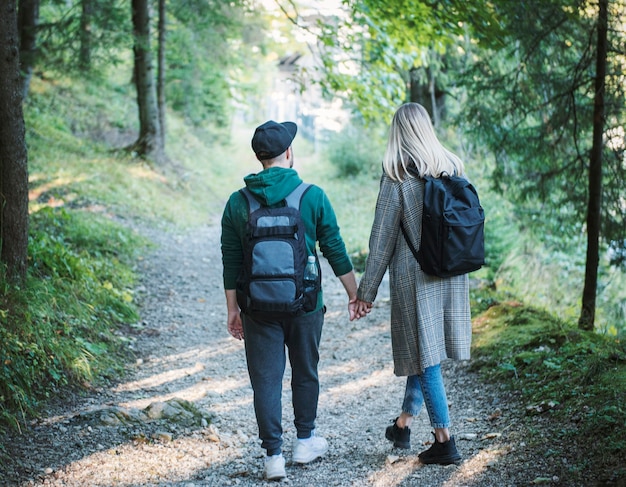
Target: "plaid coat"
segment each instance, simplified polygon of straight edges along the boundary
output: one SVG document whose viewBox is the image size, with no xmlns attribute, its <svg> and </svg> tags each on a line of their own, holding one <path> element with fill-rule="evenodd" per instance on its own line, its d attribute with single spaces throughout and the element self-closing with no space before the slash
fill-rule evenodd
<svg viewBox="0 0 626 487">
<path fill-rule="evenodd" d="M 382 279 L 388 267 L 389 274 L 391 305 L 391 334 L 395 376 L 405 376 L 419 374 L 426 368 L 438 364 L 446 358 L 470 359 L 471 328 L 468 275 L 449 278 L 440 278 L 427 275 L 421 269 L 408 246 L 400 228 L 402 223 L 415 249 L 419 249 L 421 239 L 424 183 L 420 178 L 407 178 L 402 182 L 393 181 L 384 173 L 381 182 L 369 244 L 369 255 L 366 262 L 366 268 L 359 285 L 358 294 L 359 299 L 373 303 Z"/>
</svg>

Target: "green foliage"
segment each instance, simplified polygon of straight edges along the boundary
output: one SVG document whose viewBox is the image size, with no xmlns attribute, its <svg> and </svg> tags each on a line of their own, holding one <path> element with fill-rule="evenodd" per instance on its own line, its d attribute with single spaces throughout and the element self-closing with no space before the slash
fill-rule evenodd
<svg viewBox="0 0 626 487">
<path fill-rule="evenodd" d="M 225 74 L 238 60 L 231 55 L 230 41 L 239 37 L 243 25 L 239 6 L 233 3 L 191 1 L 170 6 L 168 18 L 168 33 L 166 54 L 167 70 L 166 97 L 170 106 L 196 126 L 208 121 L 220 125 L 227 124 L 230 97 L 231 81 Z"/>
<path fill-rule="evenodd" d="M 392 2 L 380 0 L 362 0 L 349 3 L 351 15 L 346 19 L 320 25 L 321 33 L 319 46 L 323 63 L 321 84 L 328 92 L 345 94 L 346 98 L 366 120 L 388 120 L 399 105 L 407 101 L 418 101 L 434 112 L 430 96 L 449 94 L 457 84 L 454 66 L 462 55 L 462 47 L 466 41 L 466 23 L 471 19 L 482 26 L 481 35 L 489 39 L 500 37 L 500 29 L 491 4 L 468 2 L 464 0 L 448 0 L 434 3 L 422 0 L 404 0 Z"/>
<path fill-rule="evenodd" d="M 366 127 L 358 123 L 349 123 L 342 131 L 331 136 L 330 140 L 326 148 L 327 157 L 336 169 L 338 178 L 347 178 L 365 174 L 379 177 L 385 148 L 385 141 L 374 127 Z"/>
<path fill-rule="evenodd" d="M 588 202 L 588 174 L 589 152 L 592 145 L 592 130 L 595 81 L 597 7 L 578 1 L 567 2 L 538 0 L 522 3 L 505 1 L 493 2 L 494 9 L 503 29 L 503 35 L 495 45 L 487 39 L 482 45 L 494 50 L 471 50 L 471 63 L 461 82 L 469 91 L 463 114 L 472 133 L 490 148 L 497 157 L 493 178 L 498 189 L 518 204 L 518 219 L 551 235 L 560 235 L 566 243 L 583 232 Z M 605 89 L 605 121 L 603 164 L 602 231 L 605 242 L 616 249 L 618 256 L 625 240 L 624 209 L 620 196 L 625 175 L 623 137 L 615 134 L 623 133 L 626 95 L 621 75 L 626 37 L 620 26 L 624 21 L 623 4 L 610 2 L 608 72 Z M 477 33 L 481 31 L 481 24 L 473 24 L 469 23 Z"/>
<path fill-rule="evenodd" d="M 595 468 L 604 474 L 620 467 L 620 456 L 626 446 L 621 426 L 626 423 L 626 343 L 612 336 L 580 331 L 574 323 L 562 321 L 543 311 L 539 311 L 485 290 L 475 293 L 473 302 L 480 306 L 491 299 L 489 308 L 474 308 L 473 367 L 490 379 L 506 383 L 514 390 L 521 392 L 528 416 L 546 415 L 550 417 L 550 429 L 554 434 L 550 446 L 560 455 L 583 468 L 587 464 L 588 458 L 594 458 Z M 598 442 L 588 442 L 589 438 L 603 438 Z"/>
<path fill-rule="evenodd" d="M 337 169 L 327 156 L 327 151 L 322 151 L 315 153 L 309 142 L 302 138 L 297 137 L 294 142 L 295 166 L 302 178 L 323 188 L 333 205 L 345 244 L 352 258 L 357 270 L 363 270 L 367 251 L 370 232 L 374 214 L 374 210 L 381 172 L 379 163 L 373 174 L 369 172 L 346 177 L 337 177 Z M 381 161 L 383 152 L 371 154 L 369 161 L 375 158 Z"/>
<path fill-rule="evenodd" d="M 515 295 L 562 318 L 574 320 L 580 311 L 579 293 L 584 279 L 586 249 L 583 235 L 569 239 L 562 235 L 540 234 L 537 229 L 520 228 L 520 222 L 513 220 L 505 202 L 500 206 L 485 206 L 489 219 L 486 224 L 486 240 L 487 260 L 490 267 L 488 278 L 493 280 L 498 289 Z M 596 328 L 602 333 L 622 338 L 626 333 L 625 301 L 626 297 L 625 276 L 622 270 L 610 264 L 608 257 L 604 254 L 599 263 L 598 290 L 596 305 Z M 495 221 L 490 216 L 494 212 Z M 494 197 L 489 194 L 489 201 Z"/>
<path fill-rule="evenodd" d="M 132 50 L 131 8 L 127 2 L 122 0 L 91 0 L 91 12 L 87 18 L 83 19 L 82 1 L 48 1 L 41 2 L 38 34 L 38 57 L 37 64 L 40 69 L 47 71 L 53 70 L 66 75 L 93 76 L 97 79 L 104 74 L 108 65 L 121 63 L 124 58 L 124 50 Z M 80 62 L 82 48 L 88 48 L 87 67 Z M 87 20 L 85 31 L 89 38 L 81 38 L 81 20 Z"/>
<path fill-rule="evenodd" d="M 120 324 L 133 322 L 138 319 L 132 292 L 134 277 L 131 267 L 138 248 L 143 245 L 142 240 L 125 228 L 97 215 L 48 208 L 32 214 L 29 242 L 29 276 L 22 287 L 12 287 L 1 278 L 0 316 L 0 424 L 17 426 L 18 422 L 36 414 L 39 401 L 50 398 L 65 387 L 116 376 L 120 373 L 119 359 L 124 352 L 125 339 L 116 333 Z"/>
<path fill-rule="evenodd" d="M 249 43 L 241 41 L 255 31 L 261 31 L 261 26 L 246 0 L 226 2 L 214 0 L 206 1 L 193 0 L 185 2 L 168 2 L 166 9 L 165 79 L 167 104 L 194 125 L 210 124 L 227 125 L 233 96 L 253 90 L 260 80 L 253 74 L 261 56 L 255 52 L 257 36 Z M 129 66 L 132 55 L 133 41 L 130 3 L 123 1 L 90 0 L 90 13 L 86 17 L 82 1 L 43 2 L 40 12 L 37 67 L 52 79 L 60 79 L 69 75 L 106 83 L 111 66 Z M 157 49 L 157 19 L 154 12 L 151 29 L 153 52 Z M 128 84 L 133 77 L 131 68 L 125 80 Z M 156 68 L 156 53 L 152 58 Z"/>
</svg>

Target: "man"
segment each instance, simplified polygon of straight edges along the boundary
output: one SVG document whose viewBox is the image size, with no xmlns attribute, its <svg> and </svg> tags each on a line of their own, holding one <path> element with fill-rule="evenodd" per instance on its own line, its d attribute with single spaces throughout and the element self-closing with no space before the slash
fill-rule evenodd
<svg viewBox="0 0 626 487">
<path fill-rule="evenodd" d="M 228 331 L 233 337 L 244 340 L 248 370 L 254 395 L 254 405 L 261 443 L 267 454 L 265 461 L 265 479 L 276 480 L 286 477 L 285 462 L 282 452 L 282 413 L 281 404 L 282 382 L 286 363 L 285 346 L 288 350 L 292 373 L 292 399 L 297 436 L 292 447 L 292 458 L 295 463 L 308 463 L 323 455 L 328 449 L 327 440 L 314 434 L 319 392 L 318 370 L 319 350 L 325 308 L 320 290 L 315 310 L 297 317 L 281 318 L 241 311 L 237 302 L 236 282 L 242 270 L 248 212 L 248 204 L 244 195 L 237 191 L 230 196 L 223 213 L 221 244 L 224 270 L 223 275 L 228 313 Z M 286 198 L 302 181 L 293 167 L 294 159 L 292 143 L 298 128 L 294 122 L 278 123 L 270 120 L 257 128 L 252 139 L 252 148 L 263 169 L 260 173 L 247 175 L 244 179 L 247 188 L 262 206 L 281 206 Z M 334 211 L 324 191 L 319 187 L 312 185 L 302 198 L 300 207 L 301 217 L 305 227 L 305 238 L 308 255 L 315 255 L 316 242 L 348 294 L 350 319 L 354 317 L 357 287 L 352 265 L 339 231 Z"/>
</svg>

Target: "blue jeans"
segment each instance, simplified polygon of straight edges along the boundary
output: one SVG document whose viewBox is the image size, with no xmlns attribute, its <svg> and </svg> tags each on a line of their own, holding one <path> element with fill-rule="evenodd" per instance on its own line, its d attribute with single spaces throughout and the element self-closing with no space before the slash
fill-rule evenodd
<svg viewBox="0 0 626 487">
<path fill-rule="evenodd" d="M 425 404 L 429 417 L 432 428 L 450 428 L 450 422 L 448 405 L 440 364 L 426 368 L 421 375 L 413 375 L 407 377 L 405 392 L 402 408 L 403 412 L 416 416 L 419 414 L 423 404 Z"/>
<path fill-rule="evenodd" d="M 254 406 L 262 448 L 266 449 L 268 455 L 274 455 L 281 452 L 282 442 L 282 383 L 286 364 L 285 345 L 287 349 L 292 371 L 291 385 L 294 420 L 298 438 L 308 438 L 315 427 L 319 394 L 318 366 L 319 358 L 319 347 L 323 324 L 324 310 L 298 317 L 280 320 L 267 320 L 242 314 L 247 365 L 254 396 Z"/>
</svg>

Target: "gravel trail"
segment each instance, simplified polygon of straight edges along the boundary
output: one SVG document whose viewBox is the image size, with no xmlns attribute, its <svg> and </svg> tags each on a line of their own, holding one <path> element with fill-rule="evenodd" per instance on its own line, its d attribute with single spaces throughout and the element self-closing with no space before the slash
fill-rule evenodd
<svg viewBox="0 0 626 487">
<path fill-rule="evenodd" d="M 407 486 L 467 486 L 576 485 L 559 476 L 558 459 L 535 456 L 525 440 L 524 407 L 512 396 L 492 385 L 484 384 L 462 363 L 445 362 L 444 370 L 457 444 L 464 460 L 459 466 L 421 466 L 416 455 L 425 448 L 432 435 L 425 410 L 413 423 L 411 451 L 395 450 L 384 437 L 384 429 L 398 415 L 405 379 L 393 377 L 389 328 L 388 285 L 382 285 L 374 310 L 368 317 L 356 322 L 348 321 L 346 297 L 340 283 L 323 261 L 323 273 L 327 310 L 321 348 L 320 376 L 321 386 L 317 432 L 328 439 L 331 450 L 321 459 L 303 467 L 291 463 L 291 442 L 295 435 L 290 399 L 289 367 L 284 380 L 283 411 L 288 479 L 276 483 L 263 481 L 263 455 L 257 435 L 243 345 L 228 335 L 221 277 L 219 225 L 208 225 L 188 231 L 142 229 L 158 246 L 136 264 L 142 280 L 136 291 L 142 307 L 142 321 L 125 329 L 136 358 L 118 384 L 65 399 L 21 434 L 10 435 L 3 440 L 12 459 L 0 466 L 0 486 L 254 486 L 259 485 L 384 487 Z M 193 413 L 191 417 L 137 414 L 137 411 L 165 411 L 181 403 Z"/>
</svg>

